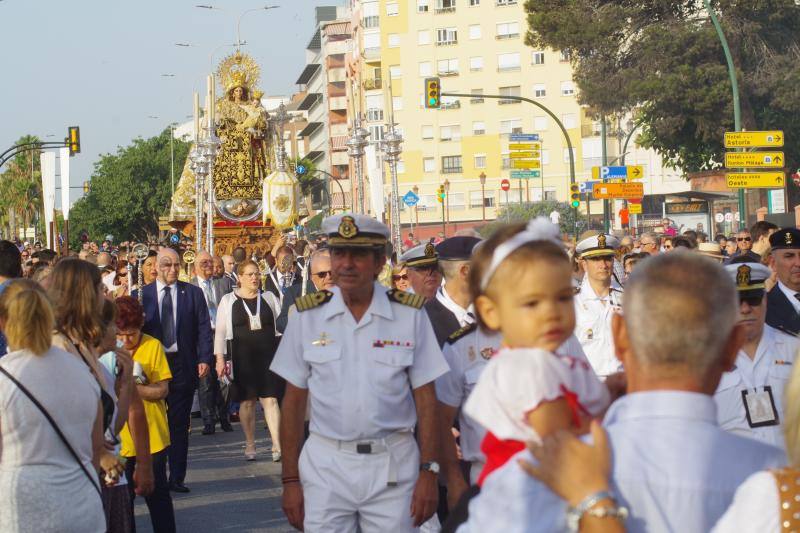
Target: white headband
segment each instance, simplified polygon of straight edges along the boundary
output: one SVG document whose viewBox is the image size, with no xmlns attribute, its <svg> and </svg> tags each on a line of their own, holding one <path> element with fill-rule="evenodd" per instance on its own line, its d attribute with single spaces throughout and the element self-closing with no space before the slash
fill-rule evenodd
<svg viewBox="0 0 800 533">
<path fill-rule="evenodd" d="M 545 217 L 541 216 L 531 220 L 527 225 L 526 228 L 498 246 L 493 252 L 492 259 L 481 281 L 481 291 L 485 290 L 489 282 L 497 269 L 504 260 L 515 251 L 522 246 L 528 243 L 536 241 L 548 241 L 563 246 L 560 236 L 560 232 L 558 226 Z"/>
</svg>

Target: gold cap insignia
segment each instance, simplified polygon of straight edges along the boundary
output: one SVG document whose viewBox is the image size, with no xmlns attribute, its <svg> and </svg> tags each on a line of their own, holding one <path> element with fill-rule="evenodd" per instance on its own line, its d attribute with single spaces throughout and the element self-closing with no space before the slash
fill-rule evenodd
<svg viewBox="0 0 800 533">
<path fill-rule="evenodd" d="M 424 253 L 426 257 L 433 257 L 435 254 L 435 248 L 433 244 L 429 242 L 425 247 L 424 249 Z"/>
<path fill-rule="evenodd" d="M 601 248 L 605 248 L 606 246 L 606 236 L 603 234 L 602 234 L 598 236 L 598 247 Z"/>
<path fill-rule="evenodd" d="M 344 216 L 338 228 L 338 233 L 341 237 L 346 239 L 350 239 L 354 237 L 358 234 L 358 229 L 353 218 L 349 216 Z"/>
<path fill-rule="evenodd" d="M 793 244 L 793 240 L 791 232 L 787 231 L 785 234 L 785 244 L 787 245 L 791 245 Z"/>
<path fill-rule="evenodd" d="M 750 286 L 751 282 L 751 267 L 747 265 L 741 265 L 737 270 L 736 282 L 739 287 L 746 287 Z"/>
</svg>

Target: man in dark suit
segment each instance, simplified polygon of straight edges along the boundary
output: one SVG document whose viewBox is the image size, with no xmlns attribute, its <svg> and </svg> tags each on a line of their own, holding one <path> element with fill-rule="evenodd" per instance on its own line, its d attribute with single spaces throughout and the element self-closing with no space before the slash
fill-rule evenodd
<svg viewBox="0 0 800 533">
<path fill-rule="evenodd" d="M 296 285 L 302 286 L 302 278 L 295 263 L 294 251 L 288 246 L 280 246 L 277 251 L 275 268 L 268 272 L 264 289 L 273 293 L 283 302 L 283 297 L 289 288 Z"/>
<path fill-rule="evenodd" d="M 158 276 L 155 282 L 144 286 L 142 291 L 145 320 L 143 332 L 160 340 L 164 346 L 172 377 L 167 398 L 169 427 L 171 443 L 168 453 L 170 489 L 176 492 L 190 492 L 184 484 L 187 465 L 188 435 L 193 397 L 199 378 L 209 374 L 213 361 L 213 344 L 208 309 L 201 289 L 185 282 L 178 281 L 180 262 L 177 252 L 169 248 L 163 248 L 157 255 Z"/>
<path fill-rule="evenodd" d="M 207 375 L 199 379 L 198 390 L 198 398 L 204 425 L 202 432 L 203 436 L 214 434 L 217 419 L 223 431 L 228 432 L 234 431 L 228 419 L 228 405 L 220 389 L 218 378 L 213 364 Z M 204 250 L 197 254 L 194 265 L 195 275 L 190 281 L 191 284 L 198 287 L 202 290 L 209 313 L 212 336 L 215 329 L 217 308 L 224 295 L 233 290 L 231 278 L 213 278 L 213 271 L 214 267 L 212 255 Z"/>
<path fill-rule="evenodd" d="M 469 290 L 469 275 L 470 267 L 469 262 L 473 249 L 480 239 L 469 236 L 456 236 L 444 240 L 437 245 L 435 251 L 438 256 L 439 266 L 445 282 L 425 305 L 438 342 L 441 348 L 452 333 L 465 326 L 475 321 Z"/>
<path fill-rule="evenodd" d="M 334 286 L 331 273 L 331 267 L 330 252 L 326 247 L 313 252 L 309 259 L 309 278 L 306 285 L 306 293 L 308 294 L 319 290 L 328 289 Z M 276 326 L 279 332 L 283 333 L 287 325 L 290 308 L 295 304 L 295 300 L 302 296 L 302 283 L 288 287 L 283 299 L 281 313 L 276 320 Z"/>
<path fill-rule="evenodd" d="M 791 227 L 781 229 L 773 233 L 769 239 L 771 247 L 770 266 L 777 274 L 777 284 L 768 292 L 766 323 L 772 327 L 796 336 L 800 334 L 800 230 Z"/>
</svg>

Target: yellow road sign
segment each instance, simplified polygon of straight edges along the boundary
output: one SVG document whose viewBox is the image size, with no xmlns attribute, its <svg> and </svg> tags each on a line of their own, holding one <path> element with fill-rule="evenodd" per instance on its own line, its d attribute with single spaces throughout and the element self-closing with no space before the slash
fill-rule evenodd
<svg viewBox="0 0 800 533">
<path fill-rule="evenodd" d="M 628 180 L 635 179 L 644 179 L 644 167 L 641 165 L 633 165 L 629 166 L 614 166 L 604 167 L 596 166 L 592 167 L 592 180 L 602 180 L 604 177 L 608 181 L 619 179 L 624 179 Z"/>
<path fill-rule="evenodd" d="M 635 165 L 631 166 L 627 166 L 627 178 L 630 180 L 636 180 L 644 178 L 644 169 L 642 165 Z"/>
<path fill-rule="evenodd" d="M 541 142 L 531 142 L 527 143 L 509 143 L 509 150 L 541 150 Z"/>
<path fill-rule="evenodd" d="M 782 168 L 785 163 L 784 152 L 727 152 L 725 155 L 725 164 L 726 168 Z"/>
<path fill-rule="evenodd" d="M 593 187 L 592 194 L 594 198 L 599 199 L 624 198 L 642 198 L 644 195 L 644 190 L 643 183 L 639 182 L 630 182 L 626 183 L 595 183 Z"/>
<path fill-rule="evenodd" d="M 724 144 L 726 148 L 749 147 L 784 147 L 784 136 L 783 131 L 776 130 L 774 131 L 759 131 L 737 132 L 726 132 L 724 138 Z"/>
<path fill-rule="evenodd" d="M 642 204 L 640 203 L 630 203 L 628 204 L 629 214 L 642 214 Z"/>
<path fill-rule="evenodd" d="M 761 172 L 759 173 L 726 173 L 726 179 L 728 188 L 780 188 L 784 187 L 786 177 L 784 172 Z"/>
<path fill-rule="evenodd" d="M 541 168 L 541 161 L 537 160 L 523 159 L 525 160 L 515 159 L 511 161 L 512 164 L 511 169 L 537 169 Z"/>
<path fill-rule="evenodd" d="M 513 151 L 509 153 L 511 159 L 538 159 L 540 156 L 540 151 Z"/>
</svg>

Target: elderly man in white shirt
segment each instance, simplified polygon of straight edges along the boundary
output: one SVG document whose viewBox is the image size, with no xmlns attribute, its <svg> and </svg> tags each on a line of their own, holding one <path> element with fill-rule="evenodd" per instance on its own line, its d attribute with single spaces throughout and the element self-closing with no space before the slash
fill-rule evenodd
<svg viewBox="0 0 800 533">
<path fill-rule="evenodd" d="M 616 354 L 624 364 L 628 379 L 628 395 L 612 404 L 604 419 L 612 454 L 610 492 L 590 494 L 573 508 L 524 471 L 521 462 L 536 463 L 532 455 L 526 449 L 487 479 L 479 496 L 471 502 L 469 521 L 458 529 L 459 533 L 491 531 L 516 532 L 563 531 L 569 522 L 574 528 L 582 517 L 609 521 L 629 512 L 625 527 L 628 532 L 661 531 L 708 532 L 730 504 L 737 487 L 752 473 L 784 464 L 786 458 L 780 449 L 721 430 L 716 423 L 716 406 L 712 397 L 723 372 L 730 369 L 743 339 L 741 327 L 737 325 L 737 298 L 733 284 L 720 266 L 689 252 L 677 252 L 652 258 L 637 268 L 627 285 L 622 315 L 615 315 L 612 328 Z"/>
</svg>

